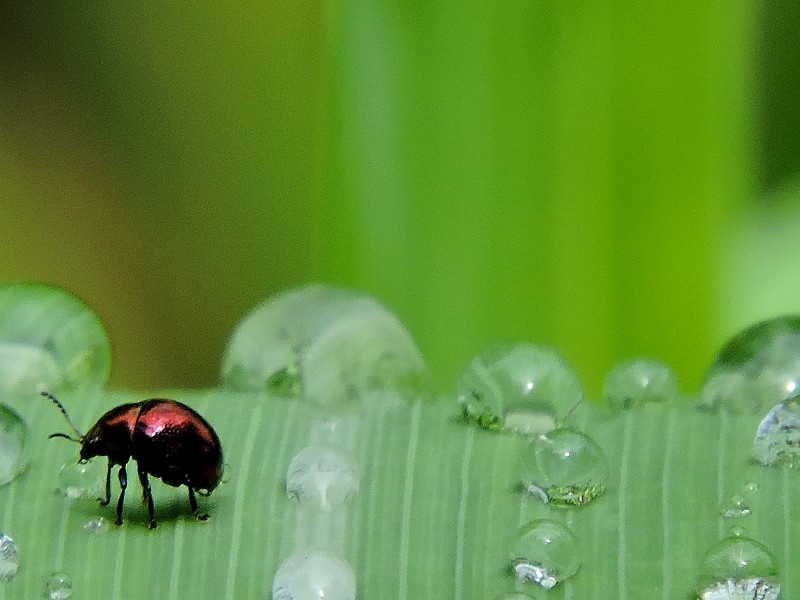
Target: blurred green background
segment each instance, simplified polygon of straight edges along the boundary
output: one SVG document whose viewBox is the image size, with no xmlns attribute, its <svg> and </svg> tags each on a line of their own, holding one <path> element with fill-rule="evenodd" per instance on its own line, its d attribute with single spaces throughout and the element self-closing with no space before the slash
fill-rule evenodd
<svg viewBox="0 0 800 600">
<path fill-rule="evenodd" d="M 263 298 L 301 282 L 322 281 L 362 289 L 394 309 L 420 343 L 441 389 L 450 389 L 463 365 L 489 341 L 522 339 L 555 346 L 577 366 L 590 395 L 599 395 L 605 373 L 619 359 L 646 354 L 672 365 L 685 391 L 695 392 L 714 351 L 731 333 L 755 319 L 798 310 L 800 303 L 800 45 L 800 4 L 707 0 L 666 3 L 488 2 L 477 0 L 452 4 L 358 0 L 348 3 L 32 3 L 10 0 L 0 3 L 0 281 L 48 280 L 86 299 L 106 323 L 115 349 L 112 385 L 134 389 L 213 385 L 227 336 L 244 313 Z"/>
</svg>

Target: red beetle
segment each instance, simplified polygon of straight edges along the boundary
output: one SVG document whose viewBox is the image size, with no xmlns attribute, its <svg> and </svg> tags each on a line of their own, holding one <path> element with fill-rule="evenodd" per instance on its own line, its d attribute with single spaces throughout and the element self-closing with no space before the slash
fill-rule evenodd
<svg viewBox="0 0 800 600">
<path fill-rule="evenodd" d="M 110 503 L 110 482 L 112 466 L 119 465 L 118 477 L 121 489 L 116 512 L 116 524 L 121 526 L 123 502 L 127 483 L 126 463 L 132 458 L 136 461 L 144 499 L 147 504 L 151 530 L 158 525 L 154 517 L 154 506 L 148 474 L 158 478 L 172 487 L 187 485 L 189 492 L 189 501 L 192 512 L 202 522 L 209 516 L 199 512 L 194 491 L 209 496 L 221 479 L 223 468 L 221 444 L 215 431 L 201 415 L 184 404 L 169 399 L 152 399 L 137 403 L 124 404 L 110 410 L 102 416 L 86 435 L 80 434 L 60 401 L 49 392 L 41 392 L 59 407 L 78 438 L 62 433 L 53 433 L 48 438 L 63 437 L 80 443 L 80 462 L 86 462 L 95 456 L 106 456 L 108 460 L 104 499 L 97 499 L 103 505 Z"/>
</svg>

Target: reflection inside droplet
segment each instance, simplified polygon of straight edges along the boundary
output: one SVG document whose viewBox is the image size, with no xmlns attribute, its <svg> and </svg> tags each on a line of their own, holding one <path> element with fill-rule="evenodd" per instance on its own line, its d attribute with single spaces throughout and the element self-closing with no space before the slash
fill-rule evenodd
<svg viewBox="0 0 800 600">
<path fill-rule="evenodd" d="M 5 534 L 0 533 L 0 581 L 7 582 L 12 580 L 15 576 L 19 568 L 19 563 L 17 546 L 13 539 Z"/>
<path fill-rule="evenodd" d="M 793 468 L 800 468 L 800 401 L 795 397 L 774 406 L 764 417 L 759 425 L 753 442 L 752 457 L 759 463 L 766 466 L 771 466 Z"/>
</svg>

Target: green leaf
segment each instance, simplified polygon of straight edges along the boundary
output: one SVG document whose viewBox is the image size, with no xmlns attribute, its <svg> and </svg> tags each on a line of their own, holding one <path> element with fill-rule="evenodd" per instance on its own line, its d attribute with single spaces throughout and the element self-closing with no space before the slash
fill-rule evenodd
<svg viewBox="0 0 800 600">
<path fill-rule="evenodd" d="M 158 598 L 268 599 L 276 568 L 297 549 L 322 548 L 344 557 L 355 568 L 359 598 L 491 599 L 517 585 L 506 569 L 516 530 L 530 519 L 548 517 L 569 526 L 577 538 L 582 565 L 577 575 L 547 593 L 547 598 L 592 600 L 691 597 L 704 553 L 736 524 L 775 554 L 786 599 L 800 591 L 800 572 L 791 568 L 800 526 L 794 507 L 800 473 L 757 466 L 748 459 L 758 417 L 709 414 L 687 406 L 650 405 L 613 415 L 591 406 L 582 407 L 569 424 L 590 434 L 605 451 L 612 469 L 605 495 L 583 507 L 564 510 L 520 494 L 521 462 L 531 447 L 524 439 L 483 430 L 462 420 L 453 398 L 348 415 L 341 422 L 341 443 L 361 468 L 361 489 L 345 506 L 317 512 L 287 498 L 285 491 L 286 468 L 296 452 L 316 442 L 313 424 L 325 416 L 303 402 L 272 396 L 218 390 L 172 391 L 146 394 L 125 392 L 65 393 L 61 399 L 84 431 L 109 407 L 151 396 L 169 396 L 193 406 L 213 424 L 222 439 L 226 469 L 223 483 L 200 505 L 212 515 L 207 523 L 197 522 L 189 513 L 186 491 L 153 482 L 158 528 L 150 532 L 135 477 L 131 477 L 122 525 L 101 536 L 85 533 L 84 522 L 102 515 L 113 521 L 113 504 L 104 508 L 90 500 L 70 501 L 55 493 L 60 465 L 77 459 L 77 448 L 64 440 L 46 440 L 48 434 L 64 428 L 63 418 L 49 402 L 38 396 L 8 398 L 30 427 L 31 467 L 11 484 L 0 489 L 1 528 L 18 542 L 21 565 L 15 580 L 0 586 L 0 599 L 41 597 L 51 571 L 64 571 L 73 577 L 75 596 L 132 600 Z M 722 518 L 719 507 L 751 481 L 759 485 L 750 502 L 752 515 L 739 519 Z"/>
</svg>

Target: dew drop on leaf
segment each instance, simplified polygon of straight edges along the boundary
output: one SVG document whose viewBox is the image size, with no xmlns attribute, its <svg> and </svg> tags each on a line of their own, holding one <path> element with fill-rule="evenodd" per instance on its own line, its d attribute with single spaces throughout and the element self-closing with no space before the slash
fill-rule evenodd
<svg viewBox="0 0 800 600">
<path fill-rule="evenodd" d="M 356 584 L 354 572 L 348 562 L 341 558 L 325 552 L 306 552 L 296 554 L 288 558 L 278 569 L 273 581 L 272 600 L 347 600 L 354 600 L 356 595 Z"/>
<path fill-rule="evenodd" d="M 698 592 L 701 600 L 777 600 L 780 594 L 780 585 L 773 555 L 763 544 L 744 535 L 727 537 L 717 543 L 706 553 L 701 566 L 698 584 Z"/>
<path fill-rule="evenodd" d="M 767 466 L 786 467 L 795 469 L 800 468 L 800 397 L 794 397 L 774 406 L 764 417 L 758 427 L 753 443 L 752 456 L 754 460 L 763 465 Z"/>
<path fill-rule="evenodd" d="M 17 573 L 19 566 L 18 551 L 17 546 L 13 539 L 4 533 L 0 533 L 0 581 L 5 582 L 11 581 Z"/>
<path fill-rule="evenodd" d="M 95 314 L 80 300 L 64 290 L 41 284 L 12 284 L 0 286 L 0 390 L 9 393 L 28 393 L 60 387 L 76 388 L 99 387 L 107 383 L 111 362 L 110 345 L 104 328 Z"/>
<path fill-rule="evenodd" d="M 57 492 L 71 500 L 84 499 L 89 499 L 93 500 L 100 497 L 103 493 L 103 489 L 106 473 L 106 466 L 100 461 L 90 461 L 82 463 L 76 461 L 62 466 L 59 472 Z"/>
<path fill-rule="evenodd" d="M 286 291 L 255 307 L 237 326 L 228 343 L 222 363 L 222 381 L 229 387 L 242 390 L 261 391 L 303 400 L 323 407 L 337 407 L 358 404 L 374 405 L 396 403 L 402 399 L 415 399 L 429 391 L 429 375 L 421 353 L 407 330 L 395 316 L 374 299 L 356 292 L 322 285 L 311 285 Z"/>
<path fill-rule="evenodd" d="M 737 334 L 721 348 L 705 376 L 700 396 L 700 406 L 705 409 L 738 414 L 762 414 L 772 406 L 800 392 L 800 316 L 783 316 L 756 323 Z"/>
<path fill-rule="evenodd" d="M 527 462 L 527 471 L 524 485 L 528 493 L 557 506 L 579 506 L 587 504 L 604 493 L 609 473 L 608 463 L 603 451 L 592 438 L 581 432 L 568 428 L 561 428 L 539 436 L 532 441 L 533 447 Z"/>
<path fill-rule="evenodd" d="M 354 460 L 344 453 L 332 448 L 310 446 L 297 453 L 290 463 L 287 471 L 286 486 L 288 496 L 299 501 L 303 505 L 312 506 L 325 510 L 342 504 L 360 488 L 360 478 L 358 468 Z"/>
<path fill-rule="evenodd" d="M 458 382 L 458 400 L 466 417 L 486 429 L 526 435 L 540 434 L 555 429 L 583 397 L 583 389 L 576 373 L 554 350 L 529 344 L 499 344 L 488 348 L 473 359 L 462 372 Z"/>
<path fill-rule="evenodd" d="M 105 517 L 98 517 L 87 521 L 83 524 L 83 531 L 91 535 L 102 535 L 108 532 L 110 527 L 109 522 Z"/>
<path fill-rule="evenodd" d="M 580 564 L 576 539 L 569 529 L 557 522 L 546 519 L 539 519 L 530 522 L 521 528 L 511 554 L 511 569 L 518 580 L 537 584 L 545 589 L 550 589 L 577 573 Z"/>
<path fill-rule="evenodd" d="M 67 600 L 72 597 L 73 585 L 71 577 L 67 574 L 62 572 L 54 572 L 47 581 L 46 587 L 48 600 Z"/>
<path fill-rule="evenodd" d="M 604 396 L 610 407 L 617 409 L 630 409 L 650 402 L 659 403 L 675 399 L 678 395 L 677 381 L 671 369 L 665 364 L 655 360 L 643 358 L 637 358 L 624 361 L 616 365 L 607 375 L 604 385 Z"/>
<path fill-rule="evenodd" d="M 10 483 L 25 467 L 24 456 L 27 427 L 21 416 L 8 406 L 0 404 L 0 486 Z"/>
</svg>

